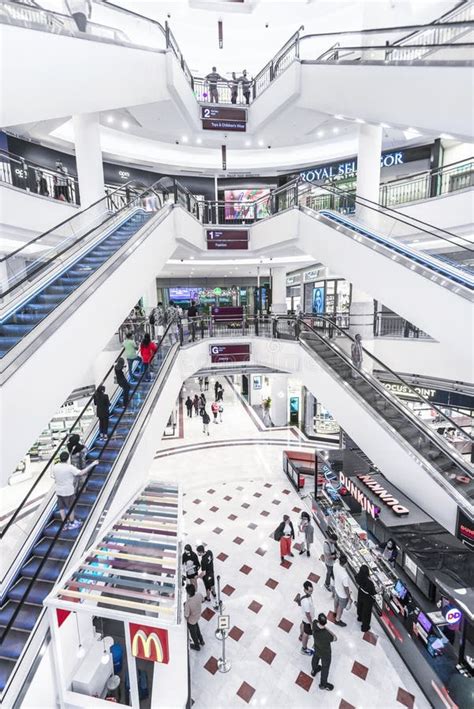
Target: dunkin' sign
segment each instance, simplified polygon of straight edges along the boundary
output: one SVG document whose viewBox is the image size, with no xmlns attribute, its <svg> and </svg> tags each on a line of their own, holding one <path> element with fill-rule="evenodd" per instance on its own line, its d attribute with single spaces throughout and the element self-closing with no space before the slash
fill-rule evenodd
<svg viewBox="0 0 474 709">
<path fill-rule="evenodd" d="M 133 656 L 142 659 L 167 664 L 169 660 L 168 633 L 167 630 L 158 628 L 130 623 L 130 636 L 132 652 Z"/>
<path fill-rule="evenodd" d="M 403 516 L 409 514 L 409 509 L 402 505 L 397 498 L 396 498 L 379 483 L 367 474 L 357 475 L 357 479 L 370 489 L 380 500 L 386 506 L 390 508 L 398 516 Z M 340 472 L 339 477 L 340 482 L 348 491 L 353 498 L 361 505 L 362 509 L 376 519 L 380 513 L 380 509 L 358 486 L 352 477 L 349 477 Z"/>
</svg>

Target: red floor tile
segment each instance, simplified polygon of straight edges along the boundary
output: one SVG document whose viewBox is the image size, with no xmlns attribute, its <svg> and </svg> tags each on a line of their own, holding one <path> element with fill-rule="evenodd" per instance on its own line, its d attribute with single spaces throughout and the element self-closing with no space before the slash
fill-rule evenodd
<svg viewBox="0 0 474 709">
<path fill-rule="evenodd" d="M 300 513 L 301 512 L 301 508 L 297 507 L 293 507 L 292 510 L 292 511 L 296 513 Z"/>
<path fill-rule="evenodd" d="M 215 616 L 215 613 L 211 608 L 207 607 L 203 610 L 201 616 L 204 620 L 209 621 Z"/>
<path fill-rule="evenodd" d="M 223 499 L 227 501 L 233 500 L 232 499 L 232 497 L 228 495 L 223 498 Z"/>
<path fill-rule="evenodd" d="M 247 703 L 249 703 L 255 693 L 255 689 L 250 685 L 246 682 L 243 682 L 238 691 L 237 690 L 237 695 Z"/>
<path fill-rule="evenodd" d="M 350 703 L 343 699 L 341 699 L 338 709 L 356 709 L 356 707 Z"/>
<path fill-rule="evenodd" d="M 273 590 L 278 586 L 279 582 L 271 578 L 269 578 L 266 583 L 265 585 Z"/>
<path fill-rule="evenodd" d="M 240 486 L 239 485 L 236 489 L 239 491 L 243 491 L 244 489 L 244 487 Z"/>
<path fill-rule="evenodd" d="M 242 544 L 244 540 L 240 537 L 236 537 L 233 541 L 235 544 L 240 545 Z"/>
<path fill-rule="evenodd" d="M 413 708 L 415 700 L 414 696 L 403 688 L 399 688 L 397 695 L 397 701 L 405 706 L 409 709 Z"/>
<path fill-rule="evenodd" d="M 247 509 L 250 507 L 249 503 L 243 503 L 241 506 L 242 508 Z"/>
<path fill-rule="evenodd" d="M 264 510 L 260 513 L 260 515 L 265 517 L 269 516 L 270 513 L 268 511 Z"/>
<path fill-rule="evenodd" d="M 217 527 L 212 531 L 217 534 L 221 534 L 223 530 L 222 528 Z"/>
<path fill-rule="evenodd" d="M 257 492 L 255 492 L 253 496 L 259 498 L 263 495 L 262 494 Z"/>
<path fill-rule="evenodd" d="M 269 488 L 273 487 L 271 486 L 273 485 L 269 483 L 265 483 L 264 486 L 264 487 Z"/>
<path fill-rule="evenodd" d="M 233 626 L 231 630 L 229 632 L 229 637 L 230 637 L 237 642 L 238 642 L 244 633 L 245 632 L 236 626 Z"/>
<path fill-rule="evenodd" d="M 363 634 L 363 640 L 364 640 L 375 646 L 376 645 L 379 637 L 370 631 L 368 631 Z"/>
<path fill-rule="evenodd" d="M 251 567 L 247 565 L 243 565 L 240 569 L 240 572 L 246 575 L 247 575 L 252 571 L 252 567 Z"/>
<path fill-rule="evenodd" d="M 210 508 L 210 511 L 215 512 L 217 512 L 219 509 L 219 507 L 214 506 Z"/>
<path fill-rule="evenodd" d="M 214 494 L 215 492 L 215 490 L 214 489 L 211 489 L 207 490 L 207 493 L 210 494 Z"/>
<path fill-rule="evenodd" d="M 272 499 L 272 504 L 277 505 L 281 504 L 281 500 L 275 499 L 273 501 Z"/>
<path fill-rule="evenodd" d="M 266 550 L 265 550 L 260 547 L 254 552 L 257 554 L 263 557 L 266 553 Z"/>
<path fill-rule="evenodd" d="M 250 523 L 247 525 L 249 529 L 254 530 L 258 527 L 258 525 L 254 523 Z"/>
<path fill-rule="evenodd" d="M 291 491 L 287 489 L 283 489 L 285 490 L 282 490 L 282 494 L 288 495 L 292 492 Z"/>
<path fill-rule="evenodd" d="M 223 593 L 226 595 L 231 596 L 234 592 L 235 590 L 236 589 L 228 584 L 222 589 L 222 593 Z"/>
<path fill-rule="evenodd" d="M 261 609 L 264 606 L 258 602 L 254 600 L 249 604 L 248 609 L 257 614 Z"/>
<path fill-rule="evenodd" d="M 320 576 L 312 572 L 311 572 L 308 577 L 308 580 L 315 584 L 320 580 Z"/>
<path fill-rule="evenodd" d="M 309 691 L 313 682 L 313 678 L 309 675 L 302 671 L 301 671 L 295 681 L 295 685 L 296 684 L 306 691 Z"/>
<path fill-rule="evenodd" d="M 194 519 L 194 523 L 198 525 L 202 524 L 205 521 L 201 518 L 197 518 L 195 521 Z"/>
<path fill-rule="evenodd" d="M 329 610 L 327 614 L 327 617 L 329 621 L 334 623 L 336 618 L 335 613 L 331 610 Z"/>
<path fill-rule="evenodd" d="M 292 564 L 292 562 L 291 562 L 286 559 L 285 559 L 281 562 L 280 566 L 287 569 L 291 568 Z"/>
<path fill-rule="evenodd" d="M 201 502 L 201 500 L 200 499 L 197 499 L 193 500 L 193 503 L 196 504 L 200 504 Z"/>
<path fill-rule="evenodd" d="M 221 552 L 217 557 L 217 559 L 223 562 L 228 558 L 228 555 L 223 552 Z"/>
<path fill-rule="evenodd" d="M 351 672 L 358 677 L 363 680 L 365 680 L 367 676 L 369 670 L 368 667 L 367 667 L 360 663 L 356 661 L 354 661 Z"/>
<path fill-rule="evenodd" d="M 287 619 L 283 617 L 278 625 L 279 628 L 283 630 L 287 633 L 290 632 L 291 628 L 293 627 L 293 623 Z"/>
<path fill-rule="evenodd" d="M 205 669 L 213 675 L 217 672 L 218 668 L 217 660 L 215 657 L 211 656 L 208 660 L 204 666 L 204 670 Z"/>
<path fill-rule="evenodd" d="M 234 514 L 232 514 L 228 516 L 228 519 L 232 521 L 236 520 L 237 518 L 238 517 Z"/>
<path fill-rule="evenodd" d="M 271 665 L 271 664 L 276 656 L 276 653 L 266 646 L 260 654 L 259 657 L 268 664 Z"/>
</svg>

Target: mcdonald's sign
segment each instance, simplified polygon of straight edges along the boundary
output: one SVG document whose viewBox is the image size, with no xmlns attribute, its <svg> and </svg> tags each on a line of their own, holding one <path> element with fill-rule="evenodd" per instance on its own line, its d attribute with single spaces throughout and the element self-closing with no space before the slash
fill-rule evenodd
<svg viewBox="0 0 474 709">
<path fill-rule="evenodd" d="M 130 635 L 132 651 L 132 656 L 142 659 L 167 664 L 169 660 L 168 631 L 163 629 L 135 624 L 130 623 Z"/>
</svg>

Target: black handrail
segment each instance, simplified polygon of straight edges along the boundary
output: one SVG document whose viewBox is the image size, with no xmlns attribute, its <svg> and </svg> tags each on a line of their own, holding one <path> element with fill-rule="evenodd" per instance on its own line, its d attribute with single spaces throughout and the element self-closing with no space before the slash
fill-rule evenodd
<svg viewBox="0 0 474 709">
<path fill-rule="evenodd" d="M 74 431 L 75 428 L 93 402 L 95 391 L 85 405 L 67 432 L 54 451 L 40 474 L 14 512 L 12 516 L 0 532 L 0 540 L 3 538 L 27 502 L 33 491 L 42 479 L 48 469 L 54 461 L 61 449 L 66 443 L 69 437 Z M 108 370 L 96 388 L 104 384 L 104 383 L 112 372 L 118 360 L 124 353 L 124 349 L 122 349 L 114 362 Z"/>
<path fill-rule="evenodd" d="M 457 13 L 462 7 L 466 5 L 467 0 L 461 0 L 455 7 L 444 13 L 430 23 L 427 24 L 426 29 L 428 30 L 439 24 L 446 24 L 442 19 Z M 398 45 L 405 41 L 409 38 L 423 31 L 422 29 L 418 32 L 410 33 L 404 37 L 403 36 L 400 40 L 396 40 L 393 44 Z"/>
<path fill-rule="evenodd" d="M 67 178 L 76 182 L 78 179 L 77 175 L 70 173 L 66 174 L 59 172 L 53 168 L 45 165 L 42 165 L 22 156 L 16 154 L 2 148 L 0 148 L 0 159 L 5 157 L 5 160 L 10 160 L 14 162 L 19 162 L 27 165 L 39 170 L 45 171 L 51 174 L 57 175 L 63 178 Z"/>
<path fill-rule="evenodd" d="M 21 609 L 26 601 L 28 595 L 49 557 L 50 552 L 59 538 L 71 514 L 74 510 L 94 471 L 94 468 L 85 475 L 81 486 L 75 494 L 74 500 L 67 512 L 64 519 L 60 522 L 58 530 L 51 540 L 49 546 L 35 572 L 32 576 L 28 584 L 11 617 L 0 635 L 0 644 L 2 644 L 6 636 L 11 629 Z M 108 439 L 104 443 L 98 457 L 99 460 L 111 441 L 114 433 L 121 421 L 127 410 L 125 406 L 113 428 Z M 129 399 L 129 405 L 139 386 L 148 372 L 144 371 L 137 381 Z M 164 339 L 173 323 L 171 321 L 168 325 L 158 344 L 157 353 L 163 342 Z"/>
<path fill-rule="evenodd" d="M 474 43 L 458 43 L 432 44 L 427 44 L 420 45 L 404 45 L 400 47 L 392 47 L 392 45 L 363 45 L 349 46 L 341 45 L 337 50 L 337 56 L 334 56 L 335 52 L 332 48 L 325 51 L 315 60 L 303 60 L 304 63 L 313 63 L 327 61 L 326 57 L 333 54 L 333 61 L 343 64 L 345 58 L 338 55 L 342 52 L 382 51 L 391 55 L 394 52 L 408 50 L 442 49 L 449 48 L 456 48 L 461 49 L 474 47 Z M 417 59 L 406 59 L 411 63 Z M 474 27 L 474 22 L 470 22 L 470 26 Z M 405 61 L 403 59 L 395 60 L 397 62 Z"/>
<path fill-rule="evenodd" d="M 446 415 L 432 402 L 431 402 L 418 392 L 407 382 L 383 362 L 372 353 L 362 347 L 363 352 L 367 355 L 368 358 L 374 361 L 393 376 L 401 383 L 409 389 L 414 395 L 432 408 L 453 427 L 459 431 L 472 442 L 474 442 L 474 438 L 466 433 L 450 418 Z M 333 349 L 333 344 L 302 319 L 285 317 L 279 316 L 277 320 L 287 320 L 291 319 L 300 325 L 303 325 L 317 335 L 319 339 Z M 314 313 L 313 317 L 324 320 L 330 324 L 332 328 L 336 330 L 347 339 L 355 343 L 355 338 L 328 318 Z M 345 357 L 352 368 L 355 369 L 349 357 L 343 352 L 338 352 L 338 355 Z M 357 373 L 362 374 L 367 378 L 362 370 L 357 369 Z M 470 477 L 474 477 L 471 471 L 467 471 Z M 389 398 L 385 389 L 383 392 Z"/>
<path fill-rule="evenodd" d="M 443 23 L 436 23 L 416 25 L 407 25 L 384 27 L 372 28 L 356 30 L 338 31 L 323 33 L 314 33 L 302 36 L 299 40 L 318 38 L 352 35 L 359 35 L 388 34 L 394 32 L 411 31 L 409 30 L 420 31 L 428 30 L 432 26 L 436 29 L 444 27 L 446 28 L 453 27 L 472 26 L 474 22 L 470 21 L 463 21 Z M 384 47 L 389 49 L 392 45 L 387 45 Z M 435 45 L 439 47 L 446 45 Z M 364 48 L 368 49 L 371 47 L 367 46 Z M 419 46 L 426 46 L 424 45 L 416 45 Z"/>
</svg>

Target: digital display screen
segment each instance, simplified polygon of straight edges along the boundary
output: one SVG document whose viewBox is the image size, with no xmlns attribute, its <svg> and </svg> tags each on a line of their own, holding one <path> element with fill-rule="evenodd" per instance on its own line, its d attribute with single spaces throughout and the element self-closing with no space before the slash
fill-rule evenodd
<svg viewBox="0 0 474 709">
<path fill-rule="evenodd" d="M 199 288 L 175 287 L 170 287 L 169 290 L 169 299 L 176 302 L 180 301 L 184 301 L 197 300 L 199 293 Z"/>
<path fill-rule="evenodd" d="M 318 286 L 313 288 L 312 305 L 312 312 L 318 314 L 323 314 L 325 311 L 325 290 L 324 286 Z"/>
<path fill-rule="evenodd" d="M 225 208 L 225 220 L 252 219 L 256 218 L 261 219 L 270 216 L 269 200 L 270 194 L 270 189 L 266 188 L 254 188 L 250 189 L 224 190 Z M 260 200 L 257 204 L 253 204 L 256 200 Z"/>
<path fill-rule="evenodd" d="M 394 588 L 395 595 L 396 594 L 400 600 L 404 600 L 408 592 L 406 586 L 399 580 L 397 580 L 397 581 Z"/>
<path fill-rule="evenodd" d="M 417 621 L 420 625 L 426 632 L 428 635 L 431 631 L 433 626 L 431 622 L 424 613 L 420 611 L 417 618 Z"/>
</svg>

